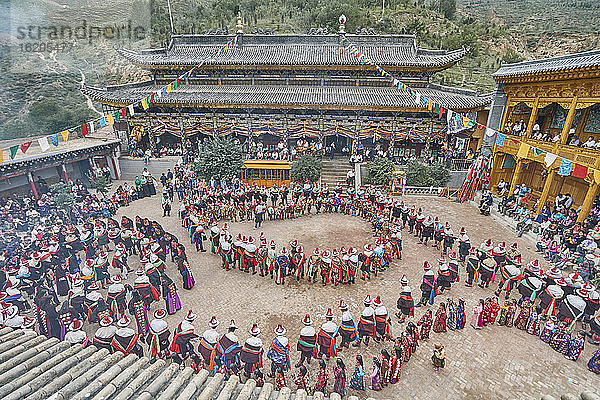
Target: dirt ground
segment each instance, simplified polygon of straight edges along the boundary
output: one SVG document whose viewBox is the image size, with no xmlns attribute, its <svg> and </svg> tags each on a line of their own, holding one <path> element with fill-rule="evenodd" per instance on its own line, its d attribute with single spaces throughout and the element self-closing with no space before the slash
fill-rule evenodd
<svg viewBox="0 0 600 400">
<path fill-rule="evenodd" d="M 355 285 L 334 287 L 287 280 L 285 286 L 277 286 L 271 279 L 244 273 L 238 270 L 225 271 L 220 266 L 220 258 L 210 253 L 197 253 L 189 243 L 189 238 L 177 216 L 178 202 L 174 203 L 172 217 L 162 217 L 159 195 L 134 202 L 128 207 L 119 209 L 118 216 L 126 215 L 133 219 L 137 215 L 159 221 L 166 230 L 177 235 L 186 246 L 196 285 L 190 292 L 183 289 L 181 279 L 174 265 L 168 261 L 168 273 L 178 285 L 183 309 L 167 319 L 172 330 L 183 318 L 190 307 L 199 316 L 194 325 L 199 335 L 205 329 L 211 316 L 215 315 L 221 323 L 217 331 L 224 333 L 231 319 L 235 319 L 241 343 L 249 336 L 247 330 L 256 322 L 262 330 L 261 337 L 266 349 L 274 336 L 273 330 L 280 322 L 286 327 L 292 350 L 292 365 L 298 361 L 299 356 L 295 348 L 303 316 L 309 312 L 317 329 L 324 320 L 323 315 L 330 306 L 339 322 L 340 313 L 337 306 L 341 297 L 350 305 L 350 310 L 357 321 L 362 309 L 362 300 L 368 292 L 373 298 L 380 294 L 390 313 L 397 311 L 395 305 L 399 292 L 401 276 L 406 273 L 416 301 L 420 298 L 419 285 L 422 279 L 424 259 L 436 264 L 439 252 L 430 246 L 419 245 L 414 237 L 405 233 L 403 260 L 393 262 L 392 267 L 376 279 L 366 282 L 359 280 Z M 380 399 L 408 398 L 419 399 L 518 399 L 538 399 L 545 394 L 555 395 L 600 389 L 600 378 L 587 370 L 586 363 L 597 348 L 588 344 L 578 362 L 569 361 L 540 340 L 519 329 L 493 326 L 476 331 L 470 327 L 471 309 L 479 299 L 492 296 L 492 289 L 466 288 L 463 283 L 466 275 L 463 269 L 460 283 L 455 284 L 450 294 L 453 298 L 462 297 L 466 300 L 467 324 L 464 330 L 440 334 L 433 333 L 429 342 L 422 342 L 410 361 L 403 366 L 400 382 L 377 393 L 369 390 L 356 394 L 362 399 L 370 396 Z M 352 245 L 360 248 L 372 239 L 370 226 L 360 218 L 335 214 L 326 214 L 285 221 L 266 221 L 260 230 L 254 231 L 250 222 L 229 224 L 231 233 L 240 232 L 258 237 L 261 231 L 280 246 L 295 238 L 302 244 L 307 255 L 317 246 L 321 249 Z M 423 207 L 425 212 L 451 223 L 455 232 L 465 225 L 473 245 L 477 246 L 487 238 L 508 243 L 517 242 L 523 254 L 524 263 L 538 257 L 533 244 L 524 239 L 516 239 L 514 233 L 488 217 L 481 216 L 472 205 L 455 203 L 439 198 L 406 197 L 405 202 Z M 346 364 L 349 383 L 356 354 L 363 354 L 367 375 L 371 373 L 372 358 L 384 348 L 393 349 L 392 342 L 340 352 Z M 438 342 L 446 345 L 447 357 L 446 368 L 434 373 L 430 360 L 433 344 Z M 403 328 L 394 316 L 392 334 L 398 334 Z M 311 378 L 315 379 L 317 366 L 314 361 L 310 366 Z M 426 308 L 416 309 L 414 321 L 418 320 Z M 134 255 L 129 261 L 131 266 L 137 267 L 138 258 Z M 288 373 L 287 384 L 295 389 L 292 378 Z M 333 375 L 330 371 L 329 390 L 333 389 Z M 271 366 L 265 357 L 265 370 Z M 438 301 L 448 298 L 446 292 Z"/>
</svg>

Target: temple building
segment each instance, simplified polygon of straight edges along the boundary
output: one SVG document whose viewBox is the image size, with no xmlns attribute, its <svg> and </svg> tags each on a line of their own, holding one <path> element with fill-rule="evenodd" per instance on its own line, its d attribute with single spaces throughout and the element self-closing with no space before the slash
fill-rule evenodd
<svg viewBox="0 0 600 400">
<path fill-rule="evenodd" d="M 238 44 L 219 55 L 214 55 L 233 35 L 173 35 L 168 47 L 137 51 L 118 49 L 118 54 L 151 74 L 151 80 L 102 88 L 86 86 L 81 91 L 103 105 L 105 111 L 110 111 L 134 102 L 155 92 L 205 59 L 204 63 L 185 79 L 180 88 L 163 96 L 156 96 L 149 109 L 135 108 L 135 113 L 115 125 L 122 136 L 128 136 L 130 144 L 143 148 L 161 143 L 193 142 L 199 138 L 232 134 L 259 139 L 269 148 L 285 138 L 291 145 L 300 138 L 316 141 L 325 146 L 335 140 L 339 149 L 356 145 L 373 146 L 374 142 L 382 144 L 396 156 L 422 156 L 423 150 L 434 152 L 447 140 L 446 114 L 429 111 L 427 107 L 416 103 L 412 95 L 393 86 L 372 67 L 360 64 L 339 42 L 343 23 L 338 34 L 244 34 L 240 19 L 237 28 Z M 451 67 L 461 60 L 469 51 L 464 48 L 450 51 L 419 49 L 414 35 L 367 35 L 345 35 L 351 41 L 374 61 L 434 102 L 456 111 L 468 113 L 479 121 L 485 121 L 491 97 L 473 91 L 432 84 L 433 74 Z M 468 145 L 475 149 L 481 146 L 482 132 L 472 129 L 458 134 L 472 139 Z"/>
<path fill-rule="evenodd" d="M 489 126 L 506 134 L 502 141 L 489 138 L 493 151 L 493 166 L 490 183 L 492 187 L 502 179 L 510 184 L 511 192 L 517 185 L 524 184 L 532 190 L 533 197 L 538 200 L 536 211 L 540 212 L 544 205 L 552 203 L 556 195 L 570 193 L 574 200 L 574 208 L 582 207 L 579 217 L 580 222 L 587 216 L 598 193 L 600 174 L 593 169 L 600 169 L 600 145 L 596 145 L 600 139 L 600 50 L 570 55 L 504 65 L 492 75 L 497 84 L 488 122 Z"/>
</svg>

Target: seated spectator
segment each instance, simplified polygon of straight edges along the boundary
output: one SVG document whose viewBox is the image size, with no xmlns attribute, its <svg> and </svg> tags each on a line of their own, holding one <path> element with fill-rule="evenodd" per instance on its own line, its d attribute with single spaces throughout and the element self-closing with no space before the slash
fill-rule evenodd
<svg viewBox="0 0 600 400">
<path fill-rule="evenodd" d="M 590 149 L 595 148 L 596 144 L 596 143 L 593 137 L 590 136 L 585 143 L 582 144 L 582 147 Z"/>
<path fill-rule="evenodd" d="M 569 142 L 569 145 L 574 146 L 578 146 L 580 145 L 580 141 L 577 136 L 573 136 Z"/>
</svg>

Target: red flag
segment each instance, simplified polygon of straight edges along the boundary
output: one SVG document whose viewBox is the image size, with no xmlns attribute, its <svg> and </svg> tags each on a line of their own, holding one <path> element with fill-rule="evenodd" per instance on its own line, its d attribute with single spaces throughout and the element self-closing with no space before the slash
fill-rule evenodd
<svg viewBox="0 0 600 400">
<path fill-rule="evenodd" d="M 126 112 L 127 108 L 126 107 L 122 107 L 124 108 L 121 108 L 121 115 L 122 117 L 126 117 Z"/>
<path fill-rule="evenodd" d="M 443 108 L 440 104 L 439 111 L 439 119 L 442 119 L 443 115 Z"/>
<path fill-rule="evenodd" d="M 87 123 L 85 123 L 80 126 L 81 130 L 81 132 L 82 136 L 86 136 L 88 134 L 88 130 Z"/>
<path fill-rule="evenodd" d="M 27 150 L 28 150 L 32 143 L 32 141 L 31 141 L 23 143 L 20 147 L 22 152 L 25 154 Z"/>
<path fill-rule="evenodd" d="M 588 173 L 588 167 L 575 163 L 574 162 L 574 166 L 573 170 L 571 174 L 573 177 L 585 179 Z"/>
</svg>

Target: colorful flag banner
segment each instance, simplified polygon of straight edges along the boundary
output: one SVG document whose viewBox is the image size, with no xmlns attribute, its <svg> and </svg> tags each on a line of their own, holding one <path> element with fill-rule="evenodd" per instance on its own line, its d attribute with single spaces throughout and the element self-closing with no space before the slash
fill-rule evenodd
<svg viewBox="0 0 600 400">
<path fill-rule="evenodd" d="M 559 175 L 564 176 L 568 176 L 571 174 L 572 162 L 569 160 L 563 158 L 560 165 L 558 172 Z"/>
<path fill-rule="evenodd" d="M 491 128 L 487 127 L 486 126 L 485 135 L 489 137 L 495 136 L 493 135 L 497 132 Z"/>
<path fill-rule="evenodd" d="M 105 117 L 108 124 L 110 126 L 114 125 L 114 118 L 113 114 L 107 114 Z"/>
<path fill-rule="evenodd" d="M 58 134 L 52 134 L 54 135 L 50 135 L 49 137 L 52 143 L 55 147 L 58 146 L 59 143 Z M 68 130 L 61 132 L 62 135 L 65 131 L 66 133 L 68 138 Z M 64 141 L 66 141 L 65 139 Z M 64 139 L 64 136 L 63 137 Z"/>
<path fill-rule="evenodd" d="M 62 136 L 64 142 L 68 142 L 67 141 L 69 137 L 69 130 L 65 130 L 61 132 L 61 136 Z M 58 144 L 58 136 L 59 135 L 55 134 L 50 137 L 52 141 L 52 142 L 56 147 Z M 53 137 L 56 136 L 56 145 L 54 142 Z"/>
<path fill-rule="evenodd" d="M 95 123 L 96 122 L 92 121 L 89 123 L 90 133 L 94 133 L 95 131 Z"/>
<path fill-rule="evenodd" d="M 49 144 L 48 139 L 47 137 L 43 137 L 38 139 L 38 143 L 43 153 L 44 152 L 48 150 L 50 145 Z"/>
</svg>

